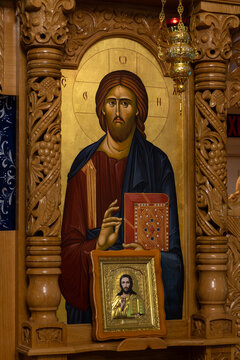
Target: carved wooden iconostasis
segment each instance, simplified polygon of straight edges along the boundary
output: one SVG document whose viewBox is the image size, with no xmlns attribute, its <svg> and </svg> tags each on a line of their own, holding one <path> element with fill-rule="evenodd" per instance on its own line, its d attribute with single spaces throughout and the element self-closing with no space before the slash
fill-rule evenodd
<svg viewBox="0 0 240 360">
<path fill-rule="evenodd" d="M 173 81 L 168 76 L 168 66 L 159 60 L 157 54 L 157 43 L 159 36 L 162 46 L 166 46 L 164 28 L 159 32 L 159 13 L 162 5 L 157 0 L 124 2 L 57 0 L 22 0 L 16 2 L 17 24 L 17 85 L 19 123 L 18 130 L 18 201 L 17 230 L 12 236 L 16 274 L 8 278 L 15 279 L 16 286 L 10 290 L 12 298 L 16 298 L 16 317 L 11 319 L 12 328 L 16 323 L 16 353 L 19 359 L 86 359 L 122 358 L 143 359 L 149 357 L 167 359 L 204 359 L 209 360 L 238 359 L 240 350 L 239 331 L 239 305 L 240 301 L 239 276 L 239 189 L 228 201 L 227 192 L 226 149 L 226 124 L 227 108 L 234 107 L 239 110 L 239 81 L 238 76 L 239 40 L 239 26 L 240 2 L 236 0 L 220 1 L 203 1 L 183 4 L 188 15 L 193 11 L 190 28 L 193 45 L 198 49 L 198 56 L 193 66 L 194 73 L 187 82 L 187 87 L 182 99 L 181 112 L 179 98 L 174 91 Z M 91 336 L 91 325 L 67 325 L 62 304 L 58 311 L 61 295 L 58 283 L 61 261 L 61 212 L 64 199 L 67 173 L 76 154 L 83 148 L 101 136 L 96 115 L 94 98 L 98 83 L 105 74 L 116 69 L 125 69 L 137 73 L 145 84 L 149 97 L 149 116 L 146 123 L 147 138 L 167 153 L 173 165 L 176 180 L 182 249 L 184 258 L 185 281 L 183 319 L 167 321 L 168 336 L 164 341 L 164 346 L 155 338 L 134 339 L 130 342 L 119 341 L 93 342 Z M 165 6 L 166 18 L 176 15 L 177 2 L 172 1 Z M 10 358 L 7 353 L 4 359 L 12 359 L 15 351 L 11 350 Z M 0 61 L 4 52 L 3 46 L 0 50 Z M 232 58 L 232 38 L 235 52 Z M 7 88 L 4 76 L 3 91 Z M 10 303 L 10 308 L 14 310 L 15 304 Z M 3 340 L 9 336 L 3 332 Z M 228 66 L 235 61 L 236 66 Z"/>
</svg>

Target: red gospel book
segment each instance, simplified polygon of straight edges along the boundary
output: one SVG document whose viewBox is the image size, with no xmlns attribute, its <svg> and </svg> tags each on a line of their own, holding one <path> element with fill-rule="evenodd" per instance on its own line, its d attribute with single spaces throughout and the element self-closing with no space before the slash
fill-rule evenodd
<svg viewBox="0 0 240 360">
<path fill-rule="evenodd" d="M 146 249 L 152 249 L 156 248 L 163 251 L 169 251 L 169 202 L 168 195 L 159 193 L 124 193 L 124 241 L 126 244 L 133 243 L 139 243 Z"/>
</svg>

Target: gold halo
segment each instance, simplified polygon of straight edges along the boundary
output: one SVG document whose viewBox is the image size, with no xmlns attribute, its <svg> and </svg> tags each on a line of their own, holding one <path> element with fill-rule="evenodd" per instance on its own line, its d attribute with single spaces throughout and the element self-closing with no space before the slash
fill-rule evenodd
<svg viewBox="0 0 240 360">
<path fill-rule="evenodd" d="M 96 141 L 104 134 L 100 127 L 95 108 L 95 95 L 99 84 L 101 80 L 107 73 L 117 70 L 128 70 L 137 74 L 143 82 L 146 88 L 149 99 L 149 108 L 148 117 L 146 121 L 146 133 L 148 141 L 154 141 L 160 134 L 167 120 L 169 108 L 169 98 L 166 83 L 158 63 L 153 55 L 141 45 L 136 43 L 132 40 L 115 38 L 101 41 L 88 50 L 82 61 L 74 82 L 72 95 L 73 103 L 73 110 L 78 123 L 81 129 L 88 139 L 92 141 Z"/>
</svg>

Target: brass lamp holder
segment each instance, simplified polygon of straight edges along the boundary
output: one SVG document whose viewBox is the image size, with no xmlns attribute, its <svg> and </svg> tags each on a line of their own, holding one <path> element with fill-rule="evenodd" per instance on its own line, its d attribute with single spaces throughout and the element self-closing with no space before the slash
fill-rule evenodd
<svg viewBox="0 0 240 360">
<path fill-rule="evenodd" d="M 191 69 L 190 62 L 194 61 L 196 55 L 196 51 L 190 44 L 190 36 L 188 31 L 188 27 L 184 25 L 182 18 L 184 8 L 182 4 L 182 0 L 179 0 L 178 10 L 179 18 L 178 24 L 174 26 L 171 26 L 170 31 L 168 28 L 167 48 L 163 49 L 159 40 L 158 45 L 158 57 L 162 60 L 170 63 L 170 67 L 169 74 L 174 81 L 176 85 L 176 89 L 179 94 L 185 91 L 185 85 L 186 81 L 191 74 Z M 165 18 L 164 7 L 166 0 L 162 0 L 162 8 L 159 17 L 161 27 Z"/>
</svg>

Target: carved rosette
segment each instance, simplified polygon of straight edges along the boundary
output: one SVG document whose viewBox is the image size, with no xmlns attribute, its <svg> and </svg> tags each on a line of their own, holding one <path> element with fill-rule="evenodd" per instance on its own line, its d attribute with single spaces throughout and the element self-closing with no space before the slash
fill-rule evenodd
<svg viewBox="0 0 240 360">
<path fill-rule="evenodd" d="M 191 23 L 191 28 L 192 46 L 196 47 L 198 52 L 198 56 L 197 61 L 217 61 L 226 62 L 231 58 L 232 54 L 232 40 L 230 30 L 237 28 L 239 25 L 239 20 L 237 16 L 231 15 L 218 14 L 202 12 L 197 14 L 192 18 Z"/>
<path fill-rule="evenodd" d="M 227 106 L 225 93 L 226 85 L 227 62 L 232 53 L 231 48 L 232 41 L 229 30 L 239 25 L 238 17 L 219 14 L 200 13 L 194 16 L 191 26 L 191 32 L 193 43 L 198 52 L 198 58 L 195 67 L 195 120 L 196 178 L 196 201 L 197 267 L 199 274 L 199 280 L 197 293 L 200 306 L 200 313 L 193 316 L 192 332 L 196 335 L 197 324 L 205 323 L 205 337 L 231 336 L 234 332 L 233 320 L 225 314 L 225 305 L 228 289 L 226 280 L 227 262 L 227 181 L 226 158 L 226 128 Z"/>
<path fill-rule="evenodd" d="M 63 47 L 67 39 L 67 35 L 68 31 L 66 14 L 71 11 L 72 11 L 75 5 L 75 0 L 19 0 L 17 3 L 17 9 L 21 24 L 21 41 L 27 48 L 35 46 Z"/>
<path fill-rule="evenodd" d="M 159 34 L 159 13 L 157 12 L 140 10 L 140 8 L 136 14 L 136 9 L 127 8 L 123 10 L 123 8 L 118 8 L 117 6 L 105 8 L 100 6 L 94 6 L 83 4 L 70 15 L 69 22 L 69 27 L 70 31 L 66 46 L 64 62 L 64 66 L 67 67 L 78 66 L 81 58 L 87 49 L 95 42 L 101 39 L 111 36 L 121 36 L 131 38 L 141 43 L 151 51 L 155 48 L 157 53 L 157 46 Z M 166 46 L 166 40 L 163 35 L 161 43 L 161 46 Z"/>
<path fill-rule="evenodd" d="M 27 133 L 27 232 L 27 255 L 26 262 L 29 281 L 27 296 L 27 303 L 31 313 L 29 325 L 23 325 L 23 340 L 29 346 L 41 347 L 46 342 L 48 346 L 52 343 L 64 343 L 63 326 L 57 323 L 56 311 L 59 304 L 61 295 L 58 284 L 58 277 L 60 273 L 61 258 L 60 253 L 60 238 L 61 216 L 59 208 L 60 202 L 60 172 L 61 114 L 60 110 L 61 102 L 61 68 L 63 53 L 63 47 L 66 41 L 68 32 L 66 12 L 74 8 L 74 0 L 27 0 L 18 2 L 17 7 L 21 25 L 21 40 L 27 51 L 27 84 L 28 106 Z M 38 323 L 51 323 L 55 325 L 45 330 L 39 330 Z M 28 340 L 30 333 L 32 341 Z"/>
</svg>

